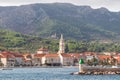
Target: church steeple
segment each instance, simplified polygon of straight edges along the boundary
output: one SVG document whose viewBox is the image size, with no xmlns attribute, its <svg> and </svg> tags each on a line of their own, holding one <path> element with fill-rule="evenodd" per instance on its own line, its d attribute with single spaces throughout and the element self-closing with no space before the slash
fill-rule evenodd
<svg viewBox="0 0 120 80">
<path fill-rule="evenodd" d="M 64 42 L 63 35 L 61 33 L 61 37 L 59 43 L 59 49 L 58 53 L 61 54 L 61 53 L 65 53 Z"/>
<path fill-rule="evenodd" d="M 61 34 L 60 42 L 61 41 L 63 40 L 63 35 Z"/>
</svg>

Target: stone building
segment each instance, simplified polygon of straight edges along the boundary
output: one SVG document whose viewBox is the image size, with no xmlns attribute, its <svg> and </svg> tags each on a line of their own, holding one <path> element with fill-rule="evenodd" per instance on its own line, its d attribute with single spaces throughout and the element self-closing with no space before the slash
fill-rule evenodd
<svg viewBox="0 0 120 80">
<path fill-rule="evenodd" d="M 65 45 L 62 33 L 61 36 L 59 43 L 59 49 L 58 54 L 66 53 L 65 52 Z"/>
</svg>

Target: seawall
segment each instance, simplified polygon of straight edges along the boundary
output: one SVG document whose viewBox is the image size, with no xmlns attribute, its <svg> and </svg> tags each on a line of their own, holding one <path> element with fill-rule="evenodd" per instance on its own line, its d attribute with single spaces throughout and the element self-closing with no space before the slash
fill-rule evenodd
<svg viewBox="0 0 120 80">
<path fill-rule="evenodd" d="M 93 68 L 85 68 L 84 67 L 83 72 L 75 72 L 70 74 L 73 75 L 104 75 L 107 74 L 105 75 L 110 74 L 116 74 L 120 75 L 120 68 L 95 68 L 91 67 Z"/>
</svg>

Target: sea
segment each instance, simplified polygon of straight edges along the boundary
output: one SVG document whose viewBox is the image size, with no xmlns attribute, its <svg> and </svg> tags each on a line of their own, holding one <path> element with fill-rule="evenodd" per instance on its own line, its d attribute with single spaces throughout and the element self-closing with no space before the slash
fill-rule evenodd
<svg viewBox="0 0 120 80">
<path fill-rule="evenodd" d="M 57 68 L 51 67 L 53 68 L 14 68 L 11 70 L 0 70 L 0 80 L 120 80 L 120 75 L 70 75 L 70 73 L 75 72 L 79 71 L 78 70 L 78 68 L 76 67 L 65 67 Z"/>
</svg>

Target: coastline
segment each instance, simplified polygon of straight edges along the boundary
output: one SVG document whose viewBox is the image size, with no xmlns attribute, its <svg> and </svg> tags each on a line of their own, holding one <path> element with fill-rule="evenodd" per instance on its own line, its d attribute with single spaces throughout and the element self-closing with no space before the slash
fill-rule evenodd
<svg viewBox="0 0 120 80">
<path fill-rule="evenodd" d="M 0 67 L 1 68 L 14 68 L 12 69 L 17 68 L 78 68 L 78 66 L 21 66 L 17 67 Z"/>
</svg>

